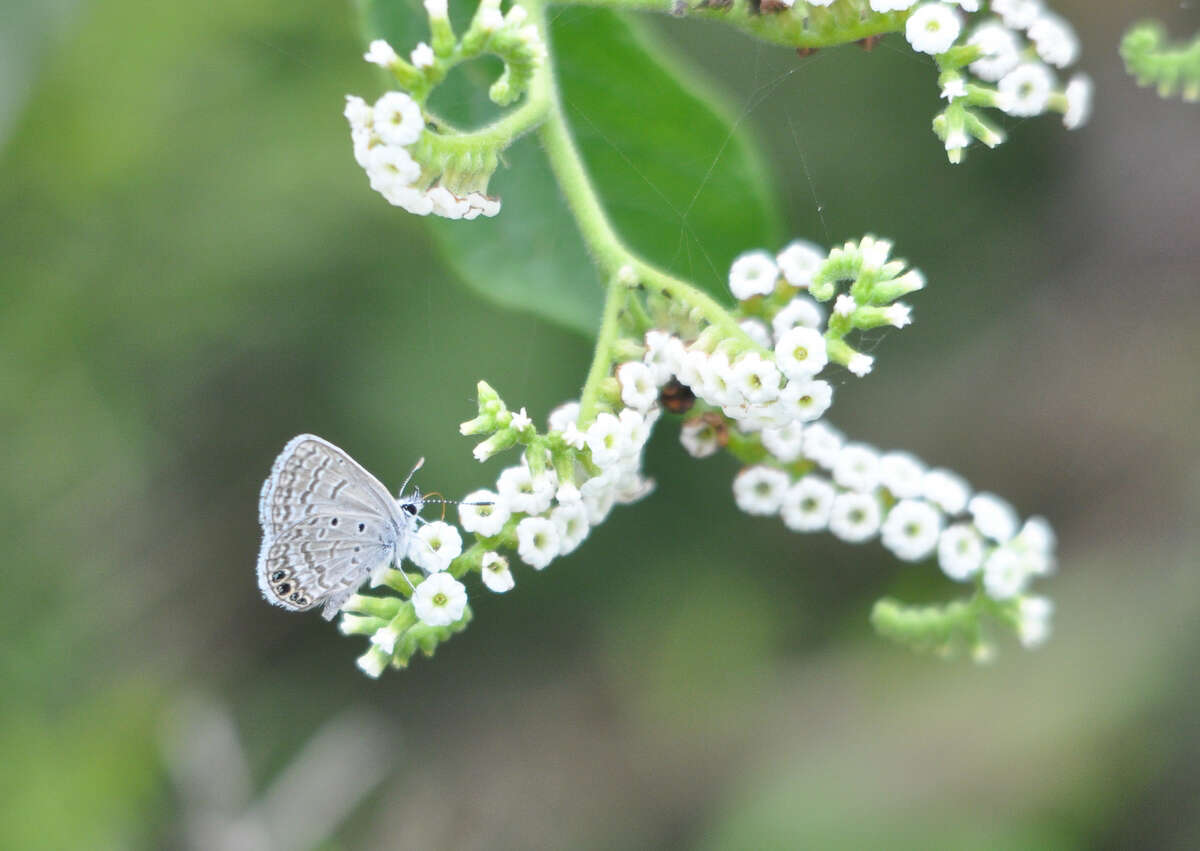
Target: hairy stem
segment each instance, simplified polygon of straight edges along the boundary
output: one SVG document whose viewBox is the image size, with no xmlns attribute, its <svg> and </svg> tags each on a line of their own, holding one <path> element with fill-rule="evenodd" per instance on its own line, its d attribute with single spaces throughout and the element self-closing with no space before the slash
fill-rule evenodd
<svg viewBox="0 0 1200 851">
<path fill-rule="evenodd" d="M 784 46 L 811 49 L 848 44 L 870 37 L 900 31 L 910 12 L 873 13 L 864 0 L 858 9 L 839 2 L 836 8 L 807 7 L 801 2 L 790 8 L 772 12 L 762 10 L 767 4 L 753 3 L 748 0 L 732 0 L 726 5 L 716 2 L 703 3 L 699 0 L 554 0 L 555 5 L 593 6 L 621 10 L 658 12 L 678 17 L 689 17 L 718 21 L 743 31 L 759 39 Z"/>
</svg>

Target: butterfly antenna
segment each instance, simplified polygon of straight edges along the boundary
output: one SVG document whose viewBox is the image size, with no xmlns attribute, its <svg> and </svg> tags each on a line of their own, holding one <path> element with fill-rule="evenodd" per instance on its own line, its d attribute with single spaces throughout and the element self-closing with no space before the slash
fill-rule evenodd
<svg viewBox="0 0 1200 851">
<path fill-rule="evenodd" d="M 404 481 L 399 493 L 402 499 L 404 493 L 407 491 L 408 486 L 416 472 L 422 468 L 425 462 L 425 458 L 421 457 L 417 461 Z"/>
</svg>

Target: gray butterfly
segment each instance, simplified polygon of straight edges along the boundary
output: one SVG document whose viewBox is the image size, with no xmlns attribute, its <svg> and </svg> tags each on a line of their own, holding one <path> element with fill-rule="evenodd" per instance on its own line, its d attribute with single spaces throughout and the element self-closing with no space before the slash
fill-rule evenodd
<svg viewBox="0 0 1200 851">
<path fill-rule="evenodd" d="M 398 499 L 392 498 L 384 485 L 338 447 L 318 437 L 305 434 L 291 439 L 277 458 L 261 492 L 259 510 L 263 539 L 257 566 L 258 585 L 267 601 L 292 611 L 303 611 L 324 603 L 323 618 L 331 620 L 354 592 L 371 576 L 393 564 L 399 566 L 408 549 L 423 501 L 418 490 L 407 496 L 402 493 L 421 462 L 410 473 Z"/>
</svg>

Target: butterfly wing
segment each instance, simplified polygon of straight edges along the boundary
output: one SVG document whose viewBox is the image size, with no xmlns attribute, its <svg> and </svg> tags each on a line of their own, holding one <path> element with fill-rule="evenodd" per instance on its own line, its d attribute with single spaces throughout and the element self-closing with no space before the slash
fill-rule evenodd
<svg viewBox="0 0 1200 851">
<path fill-rule="evenodd" d="M 268 601 L 290 610 L 303 611 L 325 602 L 325 615 L 328 620 L 374 570 L 391 562 L 396 554 L 397 534 L 390 521 L 342 513 L 313 515 L 285 529 L 264 542 L 257 569 L 260 587 Z"/>
<path fill-rule="evenodd" d="M 277 459 L 261 491 L 259 513 L 264 536 L 257 567 L 259 586 L 268 601 L 294 611 L 305 610 L 325 602 L 325 617 L 330 619 L 373 570 L 395 559 L 398 540 L 410 524 L 408 516 L 401 513 L 383 485 L 339 448 L 314 435 L 300 435 L 288 443 Z"/>
<path fill-rule="evenodd" d="M 276 460 L 261 492 L 259 510 L 260 522 L 266 539 L 304 519 L 319 513 L 331 514 L 352 513 L 373 517 L 390 517 L 396 513 L 395 504 L 385 486 L 341 449 L 314 435 L 305 434 L 292 439 L 284 448 Z"/>
</svg>

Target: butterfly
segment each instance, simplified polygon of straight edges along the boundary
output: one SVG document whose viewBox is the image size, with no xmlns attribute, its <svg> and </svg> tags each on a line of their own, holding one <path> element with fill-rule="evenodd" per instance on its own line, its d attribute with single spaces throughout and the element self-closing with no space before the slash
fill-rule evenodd
<svg viewBox="0 0 1200 851">
<path fill-rule="evenodd" d="M 323 604 L 322 616 L 330 621 L 367 578 L 377 577 L 390 565 L 399 566 L 413 537 L 424 501 L 418 489 L 405 496 L 404 491 L 423 459 L 416 464 L 403 485 L 398 498 L 393 498 L 385 486 L 341 449 L 319 437 L 307 433 L 291 439 L 279 454 L 261 491 L 259 509 L 263 538 L 257 565 L 258 584 L 267 601 L 292 611 L 304 611 Z"/>
</svg>

